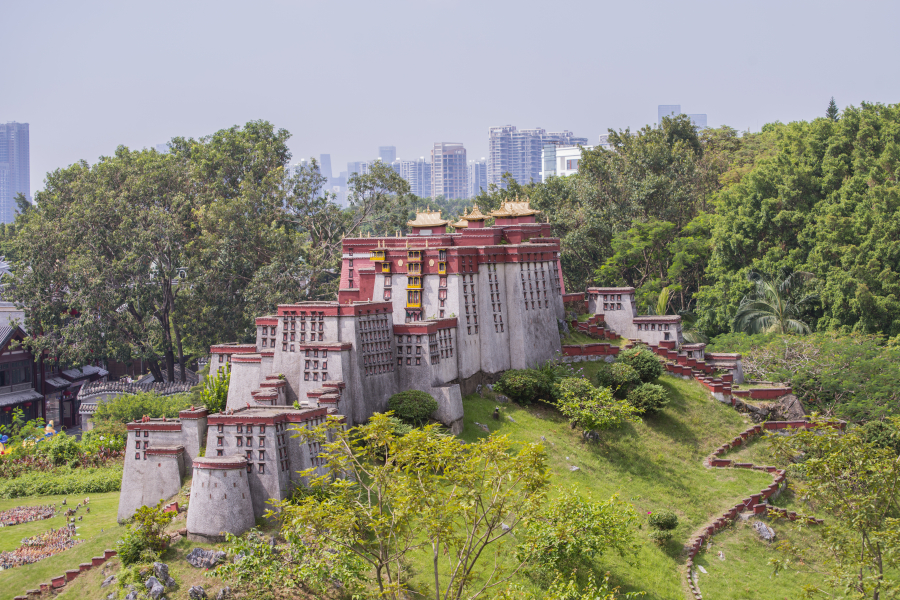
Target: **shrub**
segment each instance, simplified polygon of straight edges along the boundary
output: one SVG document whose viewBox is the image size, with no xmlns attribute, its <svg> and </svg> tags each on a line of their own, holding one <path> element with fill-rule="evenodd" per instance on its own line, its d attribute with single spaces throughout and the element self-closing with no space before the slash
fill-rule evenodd
<svg viewBox="0 0 900 600">
<path fill-rule="evenodd" d="M 10 499 L 29 496 L 50 495 L 92 494 L 116 491 L 120 490 L 122 475 L 122 466 L 111 467 L 72 469 L 65 467 L 49 471 L 39 471 L 31 472 L 16 478 L 0 481 L 0 498 Z"/>
<path fill-rule="evenodd" d="M 152 418 L 166 417 L 173 418 L 177 417 L 179 411 L 186 409 L 191 405 L 191 399 L 189 394 L 178 394 L 171 396 L 163 396 L 154 392 L 146 392 L 119 396 L 99 403 L 93 417 L 94 423 L 106 420 L 122 423 L 126 423 L 138 420 L 146 414 Z"/>
<path fill-rule="evenodd" d="M 46 457 L 54 467 L 68 464 L 78 459 L 81 454 L 81 449 L 79 444 L 74 438 L 63 433 L 59 433 L 52 437 L 43 439 L 40 444 L 36 444 L 36 454 Z"/>
<path fill-rule="evenodd" d="M 654 414 L 660 411 L 668 404 L 669 398 L 664 388 L 657 384 L 649 383 L 645 383 L 634 388 L 628 393 L 627 398 L 628 402 L 644 414 Z"/>
<path fill-rule="evenodd" d="M 118 554 L 125 566 L 141 562 L 152 562 L 158 559 L 159 555 L 165 548 L 169 538 L 165 533 L 165 529 L 176 513 L 163 511 L 164 500 L 160 500 L 156 507 L 143 506 L 137 510 L 133 518 L 133 522 L 128 528 L 123 539 L 118 544 Z"/>
<path fill-rule="evenodd" d="M 644 348 L 633 348 L 621 352 L 618 357 L 618 361 L 633 367 L 639 376 L 641 381 L 645 383 L 654 381 L 662 375 L 664 371 L 664 367 L 656 355 L 652 352 Z"/>
<path fill-rule="evenodd" d="M 662 510 L 648 514 L 648 523 L 651 529 L 649 536 L 656 544 L 662 546 L 668 543 L 672 539 L 674 534 L 673 530 L 678 526 L 678 518 L 676 514 L 669 510 Z"/>
<path fill-rule="evenodd" d="M 392 395 L 388 401 L 388 409 L 394 412 L 397 417 L 403 421 L 415 426 L 421 426 L 428 420 L 430 416 L 438 407 L 436 400 L 429 394 L 420 390 L 408 390 Z"/>
<path fill-rule="evenodd" d="M 204 385 L 199 393 L 200 402 L 212 413 L 224 411 L 226 405 L 227 397 L 230 381 L 230 364 L 223 368 L 219 368 L 213 376 L 207 375 L 204 381 Z"/>
<path fill-rule="evenodd" d="M 83 433 L 80 444 L 83 452 L 94 454 L 98 452 L 102 449 L 106 449 L 114 451 L 123 451 L 127 437 L 127 429 L 123 423 L 112 421 L 96 421 L 93 428 L 89 431 Z"/>
<path fill-rule="evenodd" d="M 615 398 L 609 388 L 598 389 L 585 379 L 581 378 L 569 378 L 564 380 L 559 384 L 560 398 L 557 404 L 561 413 L 568 418 L 573 426 L 578 426 L 587 431 L 609 429 L 637 420 L 638 411 L 626 402 Z"/>
<path fill-rule="evenodd" d="M 652 512 L 648 517 L 648 523 L 652 529 L 668 531 L 674 530 L 678 525 L 678 518 L 676 514 L 669 510 L 659 510 L 661 511 Z"/>
<path fill-rule="evenodd" d="M 893 420 L 883 421 L 870 421 L 861 426 L 863 439 L 868 443 L 878 448 L 890 450 L 896 454 L 900 454 L 900 420 L 895 416 Z"/>
<path fill-rule="evenodd" d="M 552 381 L 547 380 L 551 378 L 546 374 L 534 369 L 506 370 L 494 386 L 494 390 L 509 397 L 513 401 L 523 405 L 527 405 L 542 399 L 547 400 L 551 399 L 551 389 Z"/>
<path fill-rule="evenodd" d="M 596 376 L 598 387 L 609 388 L 616 397 L 624 399 L 633 386 L 640 384 L 641 380 L 637 371 L 629 365 L 621 362 L 610 363 L 603 363 Z"/>
</svg>

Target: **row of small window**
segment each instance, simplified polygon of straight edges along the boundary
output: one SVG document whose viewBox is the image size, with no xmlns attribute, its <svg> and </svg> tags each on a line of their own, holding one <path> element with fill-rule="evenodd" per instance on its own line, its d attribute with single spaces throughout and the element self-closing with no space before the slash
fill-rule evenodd
<svg viewBox="0 0 900 600">
<path fill-rule="evenodd" d="M 320 381 L 320 374 L 317 372 L 309 373 L 311 372 L 304 372 L 304 381 Z M 327 372 L 323 372 L 321 375 L 321 381 L 329 381 L 329 376 Z"/>
<path fill-rule="evenodd" d="M 405 363 L 407 366 L 411 366 L 413 358 L 407 357 L 405 359 Z M 414 357 L 415 365 L 421 365 L 421 357 Z M 402 366 L 403 364 L 404 358 L 397 358 L 397 366 Z"/>
<path fill-rule="evenodd" d="M 319 322 L 317 323 L 313 322 L 309 324 L 309 331 L 324 331 L 324 322 Z M 293 331 L 297 330 L 296 322 L 291 322 L 289 327 L 285 326 L 283 331 L 287 332 L 288 330 Z M 299 331 L 307 331 L 307 322 L 300 322 Z M 276 329 L 275 327 L 272 327 L 272 334 L 275 335 Z M 263 335 L 266 335 L 265 331 L 266 327 L 263 327 Z"/>
<path fill-rule="evenodd" d="M 532 271 L 530 270 L 539 271 L 543 271 L 544 269 L 545 262 L 526 262 L 524 263 L 520 263 L 520 271 Z"/>
<path fill-rule="evenodd" d="M 440 350 L 440 356 L 443 358 L 448 358 L 453 357 L 453 349 L 454 348 L 450 347 L 449 348 L 443 349 Z"/>
<path fill-rule="evenodd" d="M 261 342 L 261 347 L 265 348 L 268 347 L 268 343 L 270 341 L 265 338 L 263 338 Z M 271 346 L 269 347 L 275 348 L 276 346 L 276 341 L 274 338 L 270 340 L 271 342 Z"/>
<path fill-rule="evenodd" d="M 253 438 L 250 436 L 239 436 L 235 437 L 235 447 L 241 447 L 245 446 L 248 447 L 253 447 Z M 265 447 L 266 443 L 266 437 L 259 437 L 258 443 L 258 447 Z M 224 436 L 217 436 L 217 446 L 224 446 Z"/>
<path fill-rule="evenodd" d="M 324 320 L 324 312 L 320 311 L 311 311 L 309 314 L 309 320 L 314 321 L 318 320 L 320 321 Z M 282 316 L 284 323 L 293 322 L 297 317 L 297 311 L 289 311 Z M 300 320 L 302 321 L 306 320 L 307 315 L 307 311 L 300 311 L 299 316 Z"/>
<path fill-rule="evenodd" d="M 394 367 L 392 363 L 377 365 L 364 368 L 364 372 L 365 376 L 369 376 L 382 374 L 387 373 L 394 372 Z"/>
<path fill-rule="evenodd" d="M 413 343 L 413 338 L 415 341 L 415 343 L 420 344 L 422 343 L 422 335 L 410 335 L 405 336 L 406 343 L 409 344 Z M 404 335 L 397 335 L 397 344 L 404 344 Z"/>
<path fill-rule="evenodd" d="M 622 304 L 618 303 L 604 303 L 603 305 L 603 309 L 606 310 L 622 310 Z"/>
<path fill-rule="evenodd" d="M 257 467 L 257 472 L 260 474 L 265 474 L 265 463 L 260 463 Z M 253 473 L 253 463 L 248 462 L 246 470 L 247 473 Z M 217 457 L 221 457 L 224 456 L 224 451 L 220 449 L 217 452 Z M 252 453 L 248 451 L 247 459 L 248 461 L 252 459 Z"/>
<path fill-rule="evenodd" d="M 310 333 L 309 341 L 317 341 L 315 340 L 324 341 L 324 333 Z M 283 334 L 283 342 L 288 342 L 288 335 L 290 335 L 290 341 L 292 342 L 297 340 L 296 335 L 293 331 L 289 334 Z M 299 341 L 304 342 L 306 341 L 306 333 L 299 333 Z M 318 334 L 318 338 L 316 337 Z"/>
<path fill-rule="evenodd" d="M 407 310 L 405 313 L 405 322 L 408 323 L 413 322 L 417 322 L 422 320 L 422 310 Z"/>
<path fill-rule="evenodd" d="M 282 351 L 296 352 L 296 348 L 295 344 L 282 343 Z M 300 341 L 301 343 L 305 342 L 305 334 L 301 334 Z M 310 334 L 311 336 L 309 341 L 312 342 L 317 341 L 313 334 Z M 318 341 L 324 341 L 323 335 L 319 333 Z"/>
<path fill-rule="evenodd" d="M 319 360 L 306 360 L 304 369 L 309 370 L 319 370 Z M 322 361 L 321 366 L 321 370 L 327 370 L 327 359 L 326 361 Z"/>
<path fill-rule="evenodd" d="M 388 325 L 388 321 L 386 317 L 372 320 L 364 320 L 360 321 L 360 327 L 363 331 L 387 329 Z"/>
<path fill-rule="evenodd" d="M 530 307 L 533 311 L 535 308 L 535 301 L 530 301 Z M 543 308 L 543 307 L 540 300 L 538 300 L 537 303 L 537 309 L 539 309 Z M 529 301 L 525 300 L 525 306 L 526 310 L 529 310 Z M 549 304 L 548 303 L 547 308 L 549 308 Z"/>
<path fill-rule="evenodd" d="M 411 356 L 412 352 L 413 346 L 406 346 L 406 354 Z M 403 355 L 405 349 L 401 346 L 398 346 L 398 356 Z M 415 354 L 420 355 L 422 354 L 421 349 L 423 348 L 420 346 L 415 346 L 416 349 Z"/>
<path fill-rule="evenodd" d="M 362 344 L 362 349 L 364 353 L 369 353 L 378 352 L 391 349 L 388 342 L 374 342 L 372 343 Z"/>
<path fill-rule="evenodd" d="M 638 330 L 647 331 L 658 331 L 656 330 L 665 331 L 670 331 L 670 324 L 659 324 L 658 329 L 656 324 L 638 324 Z"/>
<path fill-rule="evenodd" d="M 391 357 L 389 351 L 384 353 L 364 355 L 363 360 L 364 365 L 369 365 L 389 361 Z"/>
<path fill-rule="evenodd" d="M 236 424 L 236 433 L 243 433 L 252 434 L 254 425 L 250 424 Z M 285 424 L 275 424 L 275 431 L 278 432 L 284 431 L 286 428 Z M 263 435 L 266 431 L 266 425 L 261 423 L 258 427 L 258 433 Z M 224 424 L 217 424 L 217 433 L 224 433 Z"/>
</svg>

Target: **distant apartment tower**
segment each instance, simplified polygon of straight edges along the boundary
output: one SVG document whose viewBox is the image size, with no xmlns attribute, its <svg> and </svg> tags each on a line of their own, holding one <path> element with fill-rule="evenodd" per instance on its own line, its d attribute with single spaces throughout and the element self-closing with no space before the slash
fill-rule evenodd
<svg viewBox="0 0 900 600">
<path fill-rule="evenodd" d="M 411 193 L 419 197 L 426 198 L 432 198 L 432 164 L 421 157 L 417 160 L 401 160 L 397 161 L 400 176 L 409 183 Z"/>
<path fill-rule="evenodd" d="M 30 156 L 29 123 L 8 122 L 0 125 L 0 222 L 11 223 L 15 220 L 16 209 L 15 196 L 21 193 L 31 202 L 30 185 Z"/>
<path fill-rule="evenodd" d="M 380 146 L 378 149 L 378 158 L 383 162 L 389 165 L 391 165 L 397 158 L 396 146 Z"/>
<path fill-rule="evenodd" d="M 543 148 L 542 158 L 543 170 L 541 174 L 542 181 L 545 183 L 550 176 L 566 176 L 574 174 L 578 172 L 580 162 L 582 153 L 582 149 L 589 150 L 593 147 L 583 146 L 560 146 L 549 144 Z"/>
<path fill-rule="evenodd" d="M 661 125 L 663 117 L 671 117 L 683 114 L 680 105 L 658 105 L 658 116 L 657 125 Z M 686 114 L 690 119 L 692 123 L 696 128 L 703 129 L 707 127 L 707 114 L 694 113 L 696 114 Z"/>
<path fill-rule="evenodd" d="M 432 191 L 433 197 L 442 196 L 446 199 L 468 199 L 468 173 L 466 151 L 462 143 L 435 143 L 431 153 L 432 163 Z"/>
<path fill-rule="evenodd" d="M 473 198 L 479 195 L 482 190 L 487 191 L 488 187 L 487 180 L 487 160 L 483 157 L 477 161 L 473 160 L 468 162 L 468 197 Z"/>
<path fill-rule="evenodd" d="M 328 179 L 330 185 L 333 174 L 330 154 L 320 154 L 319 165 L 320 173 Z"/>
<path fill-rule="evenodd" d="M 548 132 L 542 128 L 518 130 L 515 126 L 507 125 L 489 128 L 489 161 L 487 167 L 487 183 L 504 187 L 502 176 L 508 172 L 519 183 L 524 184 L 541 181 L 543 148 L 547 145 L 570 146 L 587 145 L 587 138 L 576 137 L 571 131 Z"/>
</svg>

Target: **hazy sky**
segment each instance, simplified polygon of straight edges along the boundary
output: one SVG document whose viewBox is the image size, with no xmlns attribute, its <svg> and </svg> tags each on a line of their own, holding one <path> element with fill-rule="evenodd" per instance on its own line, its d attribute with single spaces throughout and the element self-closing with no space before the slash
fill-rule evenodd
<svg viewBox="0 0 900 600">
<path fill-rule="evenodd" d="M 178 135 L 198 137 L 247 120 L 265 119 L 292 132 L 293 161 L 330 152 L 336 176 L 348 161 L 375 158 L 378 145 L 395 145 L 400 158 L 427 156 L 434 141 L 463 141 L 471 159 L 486 155 L 488 126 L 510 124 L 523 128 L 569 129 L 593 142 L 608 128 L 638 127 L 655 121 L 657 104 L 680 104 L 685 112 L 708 113 L 709 124 L 756 130 L 764 123 L 821 117 L 832 94 L 841 107 L 863 101 L 900 102 L 898 2 L 758 1 L 663 2 L 619 1 L 298 1 L 72 1 L 5 0 L 0 45 L 0 121 L 30 122 L 32 192 L 42 187 L 45 173 L 83 158 L 92 162 L 123 144 L 133 148 L 150 147 Z"/>
</svg>

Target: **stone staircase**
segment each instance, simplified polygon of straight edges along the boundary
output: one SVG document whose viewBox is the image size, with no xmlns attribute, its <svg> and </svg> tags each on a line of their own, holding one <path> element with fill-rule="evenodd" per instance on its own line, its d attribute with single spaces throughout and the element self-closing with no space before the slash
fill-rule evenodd
<svg viewBox="0 0 900 600">
<path fill-rule="evenodd" d="M 286 381 L 282 374 L 275 373 L 267 376 L 265 380 L 260 383 L 260 387 L 251 391 L 251 396 L 256 406 L 281 406 L 286 405 Z"/>
</svg>

